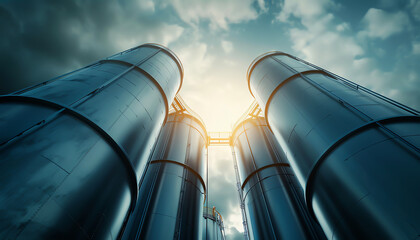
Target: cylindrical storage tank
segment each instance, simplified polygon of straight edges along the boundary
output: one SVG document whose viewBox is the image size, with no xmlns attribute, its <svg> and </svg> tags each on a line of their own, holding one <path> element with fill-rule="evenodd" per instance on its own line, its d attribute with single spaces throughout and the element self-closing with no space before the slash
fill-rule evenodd
<svg viewBox="0 0 420 240">
<path fill-rule="evenodd" d="M 117 239 L 121 234 L 130 213 L 134 208 L 138 193 L 138 181 L 141 177 L 172 102 L 181 85 L 183 73 L 180 61 L 169 49 L 153 44 L 145 44 L 118 54 L 52 80 L 0 98 L 0 239 Z"/>
<path fill-rule="evenodd" d="M 420 179 L 420 123 L 419 112 L 396 102 L 302 60 L 281 52 L 271 52 L 258 57 L 251 65 L 248 72 L 249 89 L 263 108 L 269 125 L 280 144 L 305 191 L 306 203 L 309 209 L 317 218 L 328 238 L 333 239 L 416 239 L 420 233 L 420 191 L 418 191 Z"/>
<path fill-rule="evenodd" d="M 215 207 L 209 208 L 211 207 L 204 207 L 203 215 L 204 219 L 203 224 L 202 239 L 205 240 L 225 240 L 224 227 L 223 223 L 223 219 L 221 215 L 216 209 Z"/>
<path fill-rule="evenodd" d="M 239 124 L 232 133 L 232 142 L 235 152 L 240 177 L 240 181 L 247 220 L 250 239 L 325 239 L 325 236 L 317 223 L 312 219 L 307 210 L 305 204 L 302 189 L 288 163 L 284 154 L 267 125 L 264 118 L 259 117 L 248 119 Z"/>
<path fill-rule="evenodd" d="M 207 135 L 205 127 L 201 121 L 191 115 L 174 113 L 169 115 L 167 121 L 162 130 L 139 191 L 139 197 L 136 208 L 125 232 L 123 238 L 128 240 L 137 239 L 199 239 L 202 231 L 202 212 L 206 189 L 205 183 L 207 166 L 206 152 L 207 148 Z"/>
</svg>

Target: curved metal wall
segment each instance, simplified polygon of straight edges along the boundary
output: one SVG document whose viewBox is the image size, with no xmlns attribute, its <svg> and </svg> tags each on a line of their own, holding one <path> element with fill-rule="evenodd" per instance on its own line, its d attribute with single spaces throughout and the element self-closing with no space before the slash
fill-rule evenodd
<svg viewBox="0 0 420 240">
<path fill-rule="evenodd" d="M 271 52 L 258 57 L 251 65 L 248 72 L 249 89 L 263 108 L 269 125 L 280 143 L 301 184 L 305 189 L 306 203 L 311 212 L 316 216 L 329 239 L 414 239 L 420 235 L 420 192 L 417 187 L 420 180 L 420 120 L 418 112 L 311 64 L 282 52 Z"/>
<path fill-rule="evenodd" d="M 129 214 L 134 208 L 137 197 L 138 181 L 142 175 L 171 103 L 181 85 L 183 72 L 181 64 L 171 51 L 158 45 L 146 44 L 118 54 L 57 78 L 0 98 L 0 239 L 114 239 L 118 237 L 128 218 Z"/>
<path fill-rule="evenodd" d="M 139 199 L 133 215 L 124 234 L 124 239 L 200 239 L 202 230 L 202 214 L 206 188 L 204 180 L 206 175 L 206 167 L 207 135 L 204 125 L 195 117 L 185 114 L 174 113 L 168 116 L 168 120 L 163 128 L 139 191 Z"/>
<path fill-rule="evenodd" d="M 223 222 L 222 216 L 215 209 L 215 208 L 204 207 L 203 215 L 204 219 L 203 224 L 202 239 L 205 240 L 225 240 L 225 238 Z"/>
<path fill-rule="evenodd" d="M 280 147 L 268 127 L 264 118 L 259 118 L 253 119 L 249 118 L 238 125 L 232 134 L 233 145 L 235 150 L 241 182 L 250 239 L 325 239 L 325 236 L 320 228 L 309 215 L 304 202 L 303 192 Z"/>
</svg>

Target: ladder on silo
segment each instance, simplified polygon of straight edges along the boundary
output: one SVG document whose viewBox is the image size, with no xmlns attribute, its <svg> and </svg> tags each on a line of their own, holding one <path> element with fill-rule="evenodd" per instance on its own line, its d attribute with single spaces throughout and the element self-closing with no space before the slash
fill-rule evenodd
<svg viewBox="0 0 420 240">
<path fill-rule="evenodd" d="M 232 156 L 235 171 L 237 188 L 239 199 L 242 216 L 243 222 L 242 220 L 244 231 L 244 239 L 248 240 L 249 239 L 248 230 L 248 225 L 245 210 L 245 206 L 243 198 L 243 193 L 240 181 L 239 171 L 236 159 L 235 151 L 233 146 L 231 146 Z"/>
</svg>

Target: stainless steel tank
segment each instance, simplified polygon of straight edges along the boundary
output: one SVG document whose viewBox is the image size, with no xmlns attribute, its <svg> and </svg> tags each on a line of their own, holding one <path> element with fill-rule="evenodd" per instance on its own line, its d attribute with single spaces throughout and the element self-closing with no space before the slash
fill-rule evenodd
<svg viewBox="0 0 420 240">
<path fill-rule="evenodd" d="M 264 110 L 269 125 L 285 153 L 305 191 L 306 204 L 313 215 L 317 218 L 328 238 L 333 239 L 414 239 L 420 237 L 420 193 L 419 189 L 420 175 L 420 123 L 419 112 L 307 62 L 283 52 L 270 52 L 259 57 L 251 64 L 247 75 L 250 91 Z"/>
<path fill-rule="evenodd" d="M 226 240 L 225 235 L 224 228 L 223 219 L 221 215 L 216 209 L 215 207 L 204 207 L 203 216 L 204 220 L 203 224 L 202 239 L 205 240 Z"/>
<path fill-rule="evenodd" d="M 120 236 L 130 214 L 134 209 L 138 194 L 138 184 L 171 104 L 182 83 L 183 73 L 181 62 L 169 49 L 155 44 L 146 44 L 125 51 L 49 81 L 11 94 L 0 96 L 0 239 L 115 239 Z"/>
<path fill-rule="evenodd" d="M 124 234 L 124 239 L 200 239 L 202 232 L 202 213 L 206 190 L 205 182 L 207 170 L 207 133 L 205 127 L 201 121 L 191 115 L 183 113 L 174 113 L 169 115 L 168 120 L 163 128 L 140 188 L 137 206 Z"/>
<path fill-rule="evenodd" d="M 235 151 L 243 199 L 247 219 L 249 235 L 249 239 L 325 239 L 325 236 L 319 226 L 309 214 L 306 207 L 303 195 L 303 191 L 296 178 L 281 148 L 268 127 L 264 118 L 258 117 L 256 118 L 249 118 L 238 124 L 232 133 L 232 144 Z"/>
</svg>

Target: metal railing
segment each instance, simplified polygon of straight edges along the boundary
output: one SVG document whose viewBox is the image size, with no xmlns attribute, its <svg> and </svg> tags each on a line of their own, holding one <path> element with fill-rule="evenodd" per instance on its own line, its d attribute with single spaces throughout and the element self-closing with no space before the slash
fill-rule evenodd
<svg viewBox="0 0 420 240">
<path fill-rule="evenodd" d="M 212 208 L 205 206 L 204 205 L 203 212 L 203 217 L 207 219 L 210 219 L 219 225 L 221 234 L 221 240 L 225 240 L 225 232 L 224 228 L 223 219 L 221 215 L 216 209 L 214 206 Z M 207 229 L 207 226 L 206 227 Z"/>
<path fill-rule="evenodd" d="M 208 145 L 211 146 L 217 145 L 220 146 L 229 146 L 231 142 L 230 143 L 231 136 L 231 132 L 209 132 L 208 135 Z"/>
<path fill-rule="evenodd" d="M 250 118 L 263 117 L 263 111 L 255 99 L 244 113 L 235 123 L 232 128 L 232 130 L 236 129 L 237 126 L 242 122 L 248 118 Z"/>
<path fill-rule="evenodd" d="M 200 115 L 193 111 L 185 102 L 179 94 L 178 93 L 175 97 L 173 102 L 170 107 L 169 111 L 170 115 L 172 113 L 187 113 L 200 120 L 204 127 L 205 127 L 205 124 L 203 119 L 202 119 Z"/>
<path fill-rule="evenodd" d="M 213 205 L 213 207 L 210 207 L 204 206 L 203 211 L 203 217 L 212 219 L 213 220 L 217 223 L 222 227 L 223 227 L 223 219 L 221 215 L 216 209 Z"/>
</svg>

